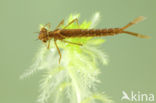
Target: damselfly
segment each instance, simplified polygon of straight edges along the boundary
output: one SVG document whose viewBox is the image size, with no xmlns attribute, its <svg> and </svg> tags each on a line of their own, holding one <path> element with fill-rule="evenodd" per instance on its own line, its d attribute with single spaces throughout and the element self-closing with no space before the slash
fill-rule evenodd
<svg viewBox="0 0 156 103">
<path fill-rule="evenodd" d="M 75 43 L 68 41 L 64 40 L 68 38 L 83 37 L 92 37 L 109 36 L 113 36 L 119 34 L 127 34 L 141 38 L 149 38 L 149 36 L 141 35 L 142 34 L 126 31 L 124 30 L 126 29 L 134 24 L 135 24 L 143 20 L 144 18 L 145 17 L 141 16 L 137 18 L 132 21 L 125 26 L 120 28 L 116 28 L 100 29 L 78 29 L 80 28 L 76 29 L 68 29 L 66 28 L 72 24 L 72 23 L 76 22 L 78 25 L 78 19 L 74 19 L 65 26 L 64 27 L 60 29 L 60 25 L 61 27 L 64 23 L 64 20 L 61 21 L 58 25 L 55 30 L 51 31 L 50 30 L 50 26 L 51 28 L 50 24 L 47 24 L 41 28 L 38 36 L 38 39 L 44 42 L 45 43 L 49 42 L 48 43 L 47 49 L 48 48 L 49 50 L 50 44 L 51 39 L 54 39 L 54 43 L 60 56 L 59 61 L 60 64 L 61 57 L 61 53 L 59 49 L 56 41 L 58 40 L 68 43 L 82 46 L 82 44 L 80 43 Z"/>
</svg>

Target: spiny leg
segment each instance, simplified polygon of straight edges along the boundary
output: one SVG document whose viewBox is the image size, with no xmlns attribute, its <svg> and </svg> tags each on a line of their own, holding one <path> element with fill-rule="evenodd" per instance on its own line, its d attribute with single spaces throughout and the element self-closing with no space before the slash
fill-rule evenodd
<svg viewBox="0 0 156 103">
<path fill-rule="evenodd" d="M 48 27 L 48 31 L 50 31 L 51 25 L 52 24 L 48 23 L 44 25 L 44 27 Z"/>
<path fill-rule="evenodd" d="M 78 19 L 76 18 L 74 19 L 66 25 L 63 29 L 65 29 L 73 23 L 76 22 L 79 28 L 79 26 Z"/>
<path fill-rule="evenodd" d="M 123 30 L 131 26 L 132 26 L 132 25 L 144 20 L 146 18 L 142 16 L 140 16 L 138 17 L 129 23 L 125 26 L 121 28 Z"/>
<path fill-rule="evenodd" d="M 64 20 L 63 20 L 57 25 L 56 29 L 57 29 L 62 25 L 64 24 Z"/>
<path fill-rule="evenodd" d="M 59 60 L 59 64 L 60 64 L 61 58 L 61 56 L 62 58 L 61 53 L 57 45 L 56 40 L 55 38 L 54 41 L 54 42 L 58 52 L 60 56 Z"/>
<path fill-rule="evenodd" d="M 82 44 L 78 43 L 74 43 L 69 41 L 61 40 L 64 42 L 76 45 L 82 46 Z"/>
<path fill-rule="evenodd" d="M 48 40 L 48 44 L 47 49 L 51 48 L 50 47 L 50 40 Z"/>
</svg>

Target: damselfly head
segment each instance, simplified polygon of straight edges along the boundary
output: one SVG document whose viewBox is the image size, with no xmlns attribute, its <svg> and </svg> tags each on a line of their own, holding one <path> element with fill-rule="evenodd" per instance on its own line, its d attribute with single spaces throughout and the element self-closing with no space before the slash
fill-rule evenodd
<svg viewBox="0 0 156 103">
<path fill-rule="evenodd" d="M 48 30 L 43 26 L 44 27 L 40 27 L 40 31 L 38 37 L 38 39 L 44 41 L 42 42 L 47 42 L 48 38 Z"/>
</svg>

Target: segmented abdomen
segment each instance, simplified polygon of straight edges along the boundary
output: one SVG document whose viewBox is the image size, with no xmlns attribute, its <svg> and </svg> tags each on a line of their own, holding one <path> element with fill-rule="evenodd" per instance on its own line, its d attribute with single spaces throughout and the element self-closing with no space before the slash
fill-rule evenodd
<svg viewBox="0 0 156 103">
<path fill-rule="evenodd" d="M 114 35 L 120 33 L 121 33 L 121 29 L 119 28 L 112 28 L 108 29 L 66 29 L 60 30 L 60 32 L 63 36 L 68 37 L 90 37 L 103 36 L 107 36 L 111 35 L 109 36 Z"/>
</svg>

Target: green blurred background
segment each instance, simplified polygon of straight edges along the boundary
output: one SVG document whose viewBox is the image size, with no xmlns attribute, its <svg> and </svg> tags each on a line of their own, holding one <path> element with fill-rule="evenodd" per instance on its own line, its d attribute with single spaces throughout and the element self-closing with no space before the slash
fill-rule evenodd
<svg viewBox="0 0 156 103">
<path fill-rule="evenodd" d="M 101 67 L 102 73 L 100 76 L 102 83 L 98 86 L 100 91 L 103 91 L 109 96 L 117 103 L 123 102 L 120 99 L 122 95 L 123 90 L 128 92 L 132 91 L 144 93 L 152 93 L 156 95 L 156 45 L 156 0 L 0 0 L 0 103 L 35 103 L 39 92 L 38 93 L 39 82 L 41 78 L 41 73 L 36 74 L 26 80 L 20 80 L 19 77 L 23 72 L 25 70 L 32 64 L 32 60 L 34 56 L 41 44 L 41 41 L 35 41 L 38 35 L 33 33 L 39 30 L 39 24 L 51 22 L 53 29 L 62 19 L 66 19 L 71 13 L 80 13 L 81 15 L 80 22 L 90 19 L 95 12 L 100 12 L 101 18 L 99 23 L 96 28 L 121 27 L 123 26 L 135 18 L 139 16 L 145 16 L 147 19 L 144 21 L 128 29 L 128 30 L 144 34 L 151 36 L 151 39 L 142 39 L 127 35 L 120 35 L 112 37 L 103 37 L 107 40 L 103 45 L 104 50 L 109 57 L 109 61 L 110 61 L 108 66 Z"/>
</svg>

